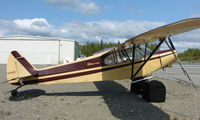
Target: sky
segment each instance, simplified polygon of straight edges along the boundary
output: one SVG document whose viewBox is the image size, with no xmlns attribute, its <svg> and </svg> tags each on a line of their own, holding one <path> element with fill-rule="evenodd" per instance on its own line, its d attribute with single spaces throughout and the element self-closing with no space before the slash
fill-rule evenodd
<svg viewBox="0 0 200 120">
<path fill-rule="evenodd" d="M 1 0 L 0 5 L 0 36 L 13 36 L 24 35 L 39 36 L 61 38 L 72 39 L 77 41 L 81 44 L 88 42 L 86 41 L 97 42 L 102 39 L 107 42 L 115 42 L 120 41 L 121 43 L 135 36 L 148 31 L 157 27 L 175 22 L 182 20 L 196 17 L 200 17 L 200 4 L 199 0 L 153 0 L 149 1 L 145 0 Z M 189 48 L 200 48 L 200 30 L 196 30 L 191 32 L 186 33 L 172 37 L 172 39 L 178 51 L 181 52 Z"/>
</svg>

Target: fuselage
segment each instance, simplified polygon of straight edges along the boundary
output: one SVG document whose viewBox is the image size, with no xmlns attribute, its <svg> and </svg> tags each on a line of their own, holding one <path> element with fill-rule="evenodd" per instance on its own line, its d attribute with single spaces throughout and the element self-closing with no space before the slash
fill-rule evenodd
<svg viewBox="0 0 200 120">
<path fill-rule="evenodd" d="M 107 60 L 109 56 L 113 55 L 111 54 L 99 53 L 99 54 L 92 56 L 70 63 L 55 66 L 42 69 L 37 69 L 37 75 L 31 76 L 30 76 L 23 78 L 23 81 L 25 85 L 32 84 L 47 84 L 66 83 L 87 82 L 97 81 L 112 80 L 116 80 L 129 79 L 131 75 L 131 71 L 132 67 L 130 61 L 129 61 L 123 57 L 119 58 L 119 54 L 118 57 L 114 57 L 114 62 L 109 60 Z M 137 75 L 136 78 L 148 75 L 155 71 L 160 69 L 166 67 L 170 66 L 176 60 L 174 55 L 173 54 L 172 50 L 163 50 L 165 51 L 156 52 L 150 59 Z M 134 73 L 139 68 L 146 58 L 142 57 L 143 58 L 135 59 L 134 66 Z M 16 80 L 9 82 L 14 85 L 18 85 L 19 84 L 17 78 Z M 176 53 L 175 49 L 174 52 Z"/>
</svg>

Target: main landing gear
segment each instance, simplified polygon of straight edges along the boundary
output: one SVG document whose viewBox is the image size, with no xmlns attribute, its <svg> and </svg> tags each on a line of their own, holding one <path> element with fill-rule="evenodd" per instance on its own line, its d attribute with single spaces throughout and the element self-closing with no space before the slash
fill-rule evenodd
<svg viewBox="0 0 200 120">
<path fill-rule="evenodd" d="M 137 94 L 142 95 L 142 98 L 147 101 L 150 102 L 165 102 L 166 94 L 166 89 L 163 83 L 159 81 L 155 80 L 150 81 L 146 80 L 138 82 L 134 83 L 131 83 L 130 93 L 131 92 Z"/>
<path fill-rule="evenodd" d="M 24 86 L 23 80 L 21 79 L 20 78 L 19 83 L 20 84 L 16 89 L 9 91 L 11 92 L 11 96 L 14 97 L 16 97 L 18 95 L 18 91 L 17 90 L 23 86 Z"/>
<path fill-rule="evenodd" d="M 163 102 L 165 101 L 166 93 L 166 89 L 163 83 L 159 81 L 155 80 L 151 81 L 148 81 L 148 78 L 142 78 L 138 80 L 136 77 L 140 72 L 148 61 L 150 60 L 153 55 L 160 47 L 166 39 L 167 38 L 162 38 L 158 41 L 160 41 L 153 50 L 147 57 L 147 44 L 145 44 L 144 56 L 144 60 L 137 70 L 137 71 L 134 72 L 135 68 L 134 66 L 135 62 L 135 53 L 137 45 L 133 43 L 132 54 L 132 58 L 124 49 L 124 53 L 126 57 L 127 57 L 131 64 L 132 65 L 131 74 L 130 80 L 132 81 L 131 86 L 131 87 L 130 91 L 136 94 L 141 94 L 143 99 L 147 101 L 154 102 Z"/>
</svg>

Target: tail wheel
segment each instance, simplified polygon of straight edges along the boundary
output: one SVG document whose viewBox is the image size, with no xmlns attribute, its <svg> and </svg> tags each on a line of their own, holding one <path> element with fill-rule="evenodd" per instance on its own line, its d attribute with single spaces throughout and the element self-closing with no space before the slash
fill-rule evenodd
<svg viewBox="0 0 200 120">
<path fill-rule="evenodd" d="M 14 97 L 15 97 L 19 94 L 18 93 L 16 89 L 13 90 L 9 92 L 11 92 L 11 96 Z"/>
<path fill-rule="evenodd" d="M 150 102 L 165 102 L 166 94 L 166 90 L 165 86 L 162 82 L 155 80 L 153 80 L 145 84 L 143 89 L 142 96 L 143 99 Z"/>
</svg>

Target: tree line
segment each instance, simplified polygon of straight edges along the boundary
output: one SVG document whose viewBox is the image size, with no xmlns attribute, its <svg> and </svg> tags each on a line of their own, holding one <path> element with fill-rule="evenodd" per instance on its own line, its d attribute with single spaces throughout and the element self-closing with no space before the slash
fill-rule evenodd
<svg viewBox="0 0 200 120">
<path fill-rule="evenodd" d="M 182 53 L 179 53 L 178 56 L 181 61 L 194 62 L 199 62 L 200 60 L 200 49 L 194 48 L 190 48 L 188 49 Z"/>
<path fill-rule="evenodd" d="M 82 45 L 80 45 L 81 53 L 82 54 L 84 54 L 86 56 L 90 56 L 94 54 L 94 53 L 103 49 L 104 49 L 116 46 L 117 44 L 118 43 L 114 43 L 108 42 L 110 43 L 104 43 L 102 39 L 100 43 L 90 42 L 86 42 L 86 44 Z M 120 44 L 119 42 L 118 44 Z"/>
<path fill-rule="evenodd" d="M 103 39 L 99 42 L 101 43 L 93 42 L 86 42 L 86 44 L 82 45 L 80 45 L 81 53 L 82 54 L 86 56 L 90 56 L 94 54 L 94 53 L 103 49 L 114 47 L 120 44 L 119 40 L 118 43 L 114 43 L 108 42 L 110 43 L 105 43 L 104 44 Z M 147 47 L 152 50 L 156 47 L 156 44 L 148 44 Z"/>
</svg>

